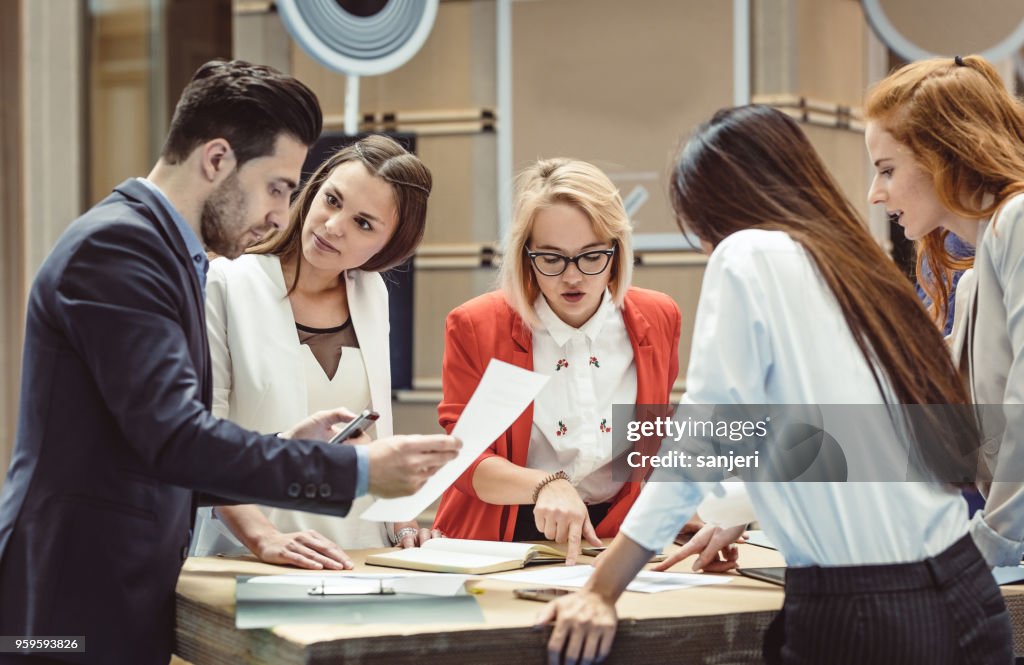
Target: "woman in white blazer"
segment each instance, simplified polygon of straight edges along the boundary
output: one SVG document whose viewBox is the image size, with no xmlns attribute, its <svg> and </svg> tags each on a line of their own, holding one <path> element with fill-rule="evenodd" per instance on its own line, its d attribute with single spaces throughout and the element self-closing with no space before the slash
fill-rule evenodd
<svg viewBox="0 0 1024 665">
<path fill-rule="evenodd" d="M 422 238 L 432 177 L 420 160 L 387 136 L 369 136 L 339 151 L 318 168 L 295 199 L 287 227 L 234 261 L 218 259 L 211 262 L 207 288 L 207 321 L 213 367 L 215 414 L 263 432 L 277 431 L 325 406 L 344 406 L 355 413 L 369 407 L 381 414 L 375 425 L 377 438 L 392 436 L 388 294 L 380 273 L 410 258 Z M 342 548 L 382 547 L 390 542 L 412 547 L 431 535 L 413 522 L 388 526 L 359 519 L 373 497 L 358 498 L 346 518 L 246 505 L 216 507 L 213 512 L 261 561 L 318 569 L 352 568 L 352 563 Z"/>
<path fill-rule="evenodd" d="M 865 105 L 867 147 L 877 171 L 870 196 L 914 238 L 930 238 L 948 229 L 976 247 L 973 276 L 962 278 L 957 288 L 953 351 L 964 376 L 969 376 L 974 403 L 1002 405 L 1005 427 L 982 448 L 986 465 L 996 482 L 978 482 L 987 504 L 971 521 L 971 534 L 989 565 L 1017 566 L 1024 552 L 1024 436 L 1024 274 L 1020 268 L 1024 262 L 1024 104 L 1009 93 L 995 68 L 979 55 L 912 62 L 877 84 L 868 94 Z M 922 247 L 927 261 L 941 268 L 953 262 L 940 241 Z"/>
</svg>

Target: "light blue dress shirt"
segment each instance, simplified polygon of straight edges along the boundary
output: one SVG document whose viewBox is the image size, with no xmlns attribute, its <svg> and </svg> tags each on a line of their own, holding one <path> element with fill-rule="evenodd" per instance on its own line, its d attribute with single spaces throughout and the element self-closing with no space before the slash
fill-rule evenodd
<svg viewBox="0 0 1024 665">
<path fill-rule="evenodd" d="M 206 255 L 203 245 L 198 237 L 181 214 L 171 203 L 159 187 L 145 178 L 135 178 L 148 188 L 155 196 L 158 202 L 173 221 L 186 246 L 188 252 L 193 262 L 201 286 L 205 294 L 206 276 L 209 266 L 209 261 Z"/>
</svg>

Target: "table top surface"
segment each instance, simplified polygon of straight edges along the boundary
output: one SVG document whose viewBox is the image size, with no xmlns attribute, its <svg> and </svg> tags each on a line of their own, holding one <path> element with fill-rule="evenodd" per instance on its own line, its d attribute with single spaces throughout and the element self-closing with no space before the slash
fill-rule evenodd
<svg viewBox="0 0 1024 665">
<path fill-rule="evenodd" d="M 514 597 L 512 590 L 532 585 L 504 581 L 479 575 L 472 585 L 481 590 L 476 597 L 485 617 L 485 624 L 434 624 L 292 625 L 273 628 L 273 634 L 297 644 L 310 644 L 341 639 L 472 630 L 532 627 L 543 604 Z M 781 608 L 784 596 L 782 587 L 728 572 L 729 583 L 649 594 L 625 592 L 616 605 L 620 620 L 637 620 L 775 611 Z M 197 604 L 224 616 L 234 617 L 235 593 L 235 576 L 240 575 L 268 575 L 310 572 L 287 566 L 264 564 L 251 557 L 193 557 L 186 561 L 177 586 L 178 599 Z M 777 551 L 746 544 L 740 546 L 740 563 L 745 567 L 781 566 L 784 562 Z M 363 564 L 366 555 L 388 549 L 346 551 L 356 564 L 355 571 L 325 571 L 324 575 L 351 573 L 383 573 L 394 569 Z M 672 572 L 690 572 L 694 557 L 674 565 Z M 579 563 L 592 563 L 594 558 L 582 556 Z"/>
</svg>

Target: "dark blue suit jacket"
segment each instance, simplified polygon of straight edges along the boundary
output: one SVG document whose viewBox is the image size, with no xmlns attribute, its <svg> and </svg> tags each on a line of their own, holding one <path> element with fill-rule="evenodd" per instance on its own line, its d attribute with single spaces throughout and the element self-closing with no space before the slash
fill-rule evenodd
<svg viewBox="0 0 1024 665">
<path fill-rule="evenodd" d="M 354 495 L 357 465 L 353 448 L 257 434 L 210 415 L 212 388 L 202 294 L 199 281 L 180 234 L 145 185 L 131 179 L 70 225 L 42 266 L 33 284 L 28 305 L 18 428 L 12 462 L 0 495 L 0 635 L 85 636 L 87 652 L 67 657 L 74 662 L 166 665 L 172 649 L 176 582 L 189 540 L 194 490 L 230 499 L 340 515 L 347 513 Z"/>
</svg>

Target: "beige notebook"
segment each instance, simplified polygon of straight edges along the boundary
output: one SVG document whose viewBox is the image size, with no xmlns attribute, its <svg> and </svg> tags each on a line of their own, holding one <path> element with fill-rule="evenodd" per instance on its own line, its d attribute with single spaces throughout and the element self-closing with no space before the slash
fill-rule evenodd
<svg viewBox="0 0 1024 665">
<path fill-rule="evenodd" d="M 547 545 L 523 543 L 440 538 L 430 540 L 420 547 L 369 555 L 366 559 L 367 564 L 432 572 L 474 574 L 484 574 L 522 568 L 529 563 L 553 563 L 565 561 L 565 554 Z"/>
</svg>

